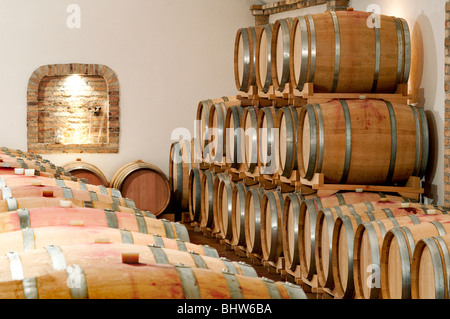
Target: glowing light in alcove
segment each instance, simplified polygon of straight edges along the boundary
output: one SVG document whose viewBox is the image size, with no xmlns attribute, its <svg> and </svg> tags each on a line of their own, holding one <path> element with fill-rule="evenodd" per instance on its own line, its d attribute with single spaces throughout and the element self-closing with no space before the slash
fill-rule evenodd
<svg viewBox="0 0 450 319">
<path fill-rule="evenodd" d="M 66 94 L 75 97 L 82 95 L 87 84 L 86 83 L 79 75 L 74 74 L 66 78 L 63 89 Z"/>
<path fill-rule="evenodd" d="M 65 80 L 62 88 L 62 92 L 66 97 L 72 110 L 71 117 L 65 127 L 61 132 L 62 138 L 60 139 L 62 144 L 83 144 L 92 143 L 90 133 L 92 115 L 88 108 L 85 105 L 84 100 L 86 96 L 86 90 L 88 85 L 79 75 L 75 74 L 67 77 Z"/>
</svg>

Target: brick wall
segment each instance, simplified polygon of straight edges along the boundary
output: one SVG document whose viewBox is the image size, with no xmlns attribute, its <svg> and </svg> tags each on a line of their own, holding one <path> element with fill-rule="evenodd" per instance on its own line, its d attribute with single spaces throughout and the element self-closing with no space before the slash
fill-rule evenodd
<svg viewBox="0 0 450 319">
<path fill-rule="evenodd" d="M 294 10 L 305 8 L 318 5 L 327 4 L 327 10 L 332 10 L 336 11 L 341 10 L 346 10 L 349 6 L 349 0 L 285 0 L 283 1 L 278 1 L 271 3 L 263 5 L 252 5 L 250 9 L 255 18 L 255 25 L 258 26 L 263 25 L 269 23 L 269 16 L 273 14 Z"/>
<path fill-rule="evenodd" d="M 50 65 L 39 67 L 30 78 L 28 87 L 27 102 L 28 151 L 40 153 L 117 153 L 119 142 L 119 86 L 117 77 L 113 71 L 106 66 L 90 64 L 66 64 L 64 65 Z"/>
<path fill-rule="evenodd" d="M 446 1 L 446 10 L 445 33 L 445 79 L 444 81 L 446 97 L 445 106 L 445 124 L 444 141 L 445 145 L 444 162 L 444 202 L 445 206 L 450 207 L 450 1 Z"/>
</svg>

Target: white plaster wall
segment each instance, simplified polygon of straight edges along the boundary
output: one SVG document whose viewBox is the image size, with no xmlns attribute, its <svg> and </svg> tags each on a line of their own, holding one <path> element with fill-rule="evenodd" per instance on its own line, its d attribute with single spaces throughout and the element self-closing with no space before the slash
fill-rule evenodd
<svg viewBox="0 0 450 319">
<path fill-rule="evenodd" d="M 62 63 L 90 63 L 105 64 L 114 70 L 118 76 L 120 84 L 120 122 L 121 126 L 119 154 L 79 154 L 57 155 L 43 154 L 43 156 L 58 165 L 80 158 L 99 167 L 109 180 L 120 166 L 138 159 L 155 164 L 168 174 L 169 153 L 172 130 L 178 127 L 186 127 L 192 132 L 198 103 L 201 100 L 236 94 L 233 66 L 235 34 L 238 28 L 253 25 L 255 21 L 249 9 L 249 2 L 240 0 L 64 0 L 0 0 L 0 111 L 0 145 L 26 150 L 26 92 L 28 80 L 33 71 L 40 65 Z M 65 23 L 70 14 L 66 12 L 67 6 L 74 3 L 81 7 L 81 29 L 69 29 Z"/>
</svg>

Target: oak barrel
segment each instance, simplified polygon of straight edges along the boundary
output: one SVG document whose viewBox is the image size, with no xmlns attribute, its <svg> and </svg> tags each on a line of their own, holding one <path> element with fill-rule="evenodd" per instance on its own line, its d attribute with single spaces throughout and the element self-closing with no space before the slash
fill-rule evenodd
<svg viewBox="0 0 450 319">
<path fill-rule="evenodd" d="M 307 299 L 304 291 L 297 285 L 256 277 L 251 277 L 233 274 L 225 270 L 221 272 L 205 269 L 190 267 L 182 264 L 170 265 L 131 263 L 110 263 L 106 266 L 93 264 L 82 267 L 76 264 L 68 265 L 65 269 L 22 280 L 16 280 L 0 282 L 0 299 L 21 299 L 25 298 L 36 299 L 154 299 L 206 299 L 210 298 L 219 299 Z"/>
<path fill-rule="evenodd" d="M 244 129 L 242 125 L 242 119 L 244 111 L 244 107 L 240 105 L 233 105 L 228 108 L 226 113 L 225 122 L 225 127 L 223 139 L 223 142 L 225 146 L 226 166 L 238 170 L 241 168 L 244 161 L 244 156 L 245 152 L 244 147 L 244 142 L 245 134 Z"/>
<path fill-rule="evenodd" d="M 231 96 L 229 97 L 225 97 L 214 99 L 210 99 L 202 100 L 198 103 L 196 115 L 195 134 L 195 138 L 194 138 L 196 153 L 201 155 L 200 158 L 206 160 L 209 153 L 209 149 L 207 146 L 209 143 L 209 135 L 208 131 L 210 114 L 210 110 L 213 104 L 231 101 L 235 101 L 237 96 Z"/>
<path fill-rule="evenodd" d="M 14 211 L 18 209 L 27 208 L 54 207 L 80 207 L 100 209 L 105 209 L 122 212 L 131 213 L 135 213 L 136 211 L 143 212 L 148 215 L 155 217 L 155 215 L 147 211 L 142 210 L 138 210 L 135 206 L 133 201 L 125 201 L 130 205 L 126 206 L 121 206 L 117 199 L 111 202 L 103 201 L 84 200 L 71 198 L 57 197 L 48 197 L 44 196 L 40 197 L 31 196 L 29 197 L 8 197 L 0 201 L 0 212 Z"/>
<path fill-rule="evenodd" d="M 360 262 L 366 266 L 364 277 L 369 273 L 370 279 L 366 277 L 365 289 L 379 287 L 379 272 L 376 273 L 380 264 L 375 262 L 375 257 L 370 266 L 366 262 L 366 256 L 364 260 L 358 260 L 358 258 L 364 256 L 359 253 L 354 253 L 359 246 L 355 247 L 355 230 L 357 230 L 358 225 L 371 222 L 371 217 L 375 219 L 379 225 L 385 225 L 391 223 L 401 225 L 412 223 L 420 223 L 438 219 L 440 220 L 446 218 L 441 211 L 437 211 L 432 215 L 422 215 L 428 210 L 425 208 L 416 208 L 417 214 L 409 214 L 400 208 L 387 212 L 386 210 L 370 212 L 373 214 L 361 215 L 348 215 L 337 218 L 334 227 L 332 249 L 333 275 L 335 286 L 336 296 L 343 298 L 352 298 L 355 294 L 355 281 L 361 280 L 358 277 L 361 273 L 354 274 L 356 267 L 362 268 Z M 373 281 L 368 284 L 371 279 Z"/>
<path fill-rule="evenodd" d="M 67 199 L 73 199 L 77 201 L 88 202 L 103 202 L 120 206 L 135 208 L 135 204 L 133 200 L 104 194 L 98 194 L 93 191 L 74 189 L 67 187 L 36 185 L 19 185 L 15 186 L 4 186 L 0 188 L 0 198 L 4 200 L 8 198 L 40 197 Z"/>
<path fill-rule="evenodd" d="M 208 162 L 212 162 L 218 164 L 225 164 L 226 150 L 225 140 L 226 118 L 228 109 L 232 106 L 240 106 L 240 100 L 226 102 L 216 103 L 211 106 L 209 115 L 208 134 L 209 141 L 208 146 L 209 154 L 209 158 Z"/>
<path fill-rule="evenodd" d="M 332 247 L 334 235 L 334 227 L 336 219 L 345 215 L 353 215 L 361 223 L 367 220 L 367 217 L 371 221 L 383 218 L 396 217 L 412 214 L 425 214 L 429 210 L 434 212 L 437 208 L 443 210 L 443 208 L 438 208 L 431 205 L 423 205 L 418 203 L 381 201 L 375 202 L 365 202 L 325 208 L 319 211 L 317 216 L 315 236 L 316 241 L 315 246 L 316 269 L 319 283 L 322 287 L 330 288 L 334 288 L 334 283 L 332 263 Z"/>
<path fill-rule="evenodd" d="M 234 70 L 236 87 L 238 91 L 247 92 L 252 85 L 256 85 L 256 53 L 257 39 L 258 35 L 261 31 L 261 27 L 250 27 L 246 28 L 241 28 L 237 30 L 236 34 L 234 50 Z"/>
<path fill-rule="evenodd" d="M 263 93 L 267 93 L 273 84 L 272 76 L 271 55 L 271 46 L 272 40 L 273 24 L 267 24 L 262 27 L 261 32 L 257 34 L 257 41 L 255 57 L 256 60 L 255 67 L 256 82 L 258 89 L 262 91 Z"/>
<path fill-rule="evenodd" d="M 258 113 L 258 131 L 257 135 L 258 143 L 258 165 L 260 169 L 260 174 L 267 175 L 275 174 L 278 170 L 279 164 L 279 131 L 277 125 L 277 107 L 270 106 L 261 108 Z"/>
<path fill-rule="evenodd" d="M 257 173 L 258 161 L 259 146 L 258 139 L 258 115 L 261 109 L 257 106 L 249 106 L 244 109 L 242 120 L 242 125 L 244 129 L 245 134 L 244 143 L 244 151 L 245 149 L 243 168 L 244 166 L 244 170 L 250 173 Z"/>
<path fill-rule="evenodd" d="M 219 173 L 214 177 L 213 186 L 213 211 L 212 232 L 218 237 L 222 236 L 221 232 L 220 221 L 222 217 L 222 212 L 223 205 L 227 205 L 220 200 L 223 194 L 223 190 L 220 187 L 223 181 L 230 180 L 230 175 L 224 171 L 223 173 Z"/>
<path fill-rule="evenodd" d="M 449 253 L 450 235 L 444 235 L 424 238 L 418 241 L 415 248 L 411 265 L 411 299 L 449 299 L 450 293 L 450 282 L 449 278 L 450 274 L 450 257 Z"/>
<path fill-rule="evenodd" d="M 191 222 L 199 222 L 201 218 L 201 208 L 202 204 L 201 199 L 201 183 L 203 171 L 198 168 L 192 168 L 189 175 L 189 214 Z"/>
<path fill-rule="evenodd" d="M 233 189 L 235 182 L 230 178 L 224 179 L 219 182 L 217 197 L 217 210 L 218 208 L 217 219 L 221 238 L 225 239 L 231 242 L 233 236 L 232 227 L 232 208 L 233 204 L 232 199 Z"/>
<path fill-rule="evenodd" d="M 65 226 L 28 227 L 21 230 L 4 233 L 0 233 L 0 253 L 5 254 L 10 251 L 14 251 L 18 252 L 32 250 L 49 245 L 68 245 L 101 243 L 105 244 L 112 243 L 122 243 L 131 245 L 151 245 L 174 250 L 187 251 L 191 251 L 197 254 L 218 258 L 220 258 L 216 249 L 206 245 L 199 245 L 184 241 L 154 234 L 146 234 L 123 229 L 89 226 L 73 226 L 69 225 Z"/>
<path fill-rule="evenodd" d="M 416 225 L 411 222 L 403 226 L 394 228 L 388 231 L 384 237 L 381 252 L 380 264 L 382 297 L 385 299 L 411 299 L 411 263 L 416 244 L 422 238 L 445 235 L 450 232 L 450 219 L 449 215 L 437 215 L 435 221 Z"/>
<path fill-rule="evenodd" d="M 163 248 L 153 245 L 144 245 L 117 243 L 90 243 L 64 246 L 52 244 L 23 252 L 16 252 L 12 250 L 8 252 L 0 258 L 0 282 L 12 280 L 22 280 L 39 276 L 59 270 L 64 270 L 68 265 L 76 264 L 82 267 L 96 265 L 107 268 L 112 264 L 128 263 L 132 261 L 139 264 L 153 264 L 170 265 L 183 264 L 193 268 L 199 268 L 208 269 L 220 272 L 224 269 L 233 274 L 251 277 L 258 277 L 254 268 L 246 263 L 231 261 L 225 258 L 218 258 L 202 255 L 192 252 Z M 21 260 L 19 265 L 16 261 Z"/>
<path fill-rule="evenodd" d="M 36 171 L 33 174 L 40 176 L 72 178 L 71 173 L 67 171 L 63 168 L 55 165 L 51 163 L 45 161 L 41 161 L 20 157 L 16 157 L 12 155 L 0 154 L 0 167 L 4 168 L 9 168 L 12 170 L 3 170 L 4 173 L 11 174 L 16 173 L 14 168 L 33 169 Z"/>
<path fill-rule="evenodd" d="M 298 234 L 298 245 L 300 253 L 300 263 L 302 271 L 302 275 L 309 281 L 317 273 L 316 268 L 315 248 L 316 242 L 316 228 L 318 212 L 323 209 L 329 207 L 345 205 L 355 203 L 378 201 L 383 197 L 383 200 L 396 201 L 400 201 L 404 200 L 402 197 L 383 194 L 381 193 L 361 192 L 341 192 L 330 196 L 316 197 L 304 200 L 300 204 Z"/>
<path fill-rule="evenodd" d="M 277 262 L 278 258 L 283 257 L 283 246 L 282 227 L 284 223 L 283 218 L 283 214 L 284 198 L 289 195 L 283 194 L 279 191 L 271 191 L 264 193 L 261 203 L 261 221 L 260 230 L 261 242 L 262 258 L 267 261 L 273 262 Z"/>
<path fill-rule="evenodd" d="M 364 185 L 404 183 L 412 176 L 422 177 L 428 164 L 429 136 L 427 120 L 423 108 L 377 100 L 334 100 L 323 104 L 310 104 L 303 107 L 300 113 L 297 141 L 297 154 L 299 169 L 301 177 L 311 181 L 315 173 L 322 173 L 324 177 L 324 182 L 334 184 L 360 184 Z"/>
<path fill-rule="evenodd" d="M 277 113 L 276 126 L 279 130 L 279 140 L 278 144 L 279 150 L 278 174 L 287 178 L 291 177 L 293 171 L 298 169 L 297 152 L 297 137 L 298 117 L 301 109 L 300 107 L 286 106 L 280 108 Z"/>
<path fill-rule="evenodd" d="M 206 171 L 202 174 L 201 185 L 201 211 L 200 226 L 203 227 L 212 228 L 214 220 L 214 206 L 213 208 L 214 202 L 214 180 L 216 176 L 216 173 L 212 171 Z"/>
<path fill-rule="evenodd" d="M 293 192 L 288 194 L 284 200 L 283 211 L 282 237 L 283 239 L 283 254 L 285 261 L 286 269 L 296 272 L 299 265 L 300 265 L 299 248 L 299 221 L 300 209 L 303 201 L 304 201 L 308 198 L 314 197 L 316 195 L 304 195 L 300 192 Z"/>
<path fill-rule="evenodd" d="M 85 178 L 90 184 L 97 185 L 102 185 L 108 188 L 109 183 L 106 177 L 103 173 L 98 167 L 93 164 L 86 162 L 81 161 L 81 159 L 77 159 L 76 161 L 66 163 L 62 167 L 73 176 L 80 179 Z"/>
<path fill-rule="evenodd" d="M 102 186 L 104 185 L 95 185 L 87 183 L 81 180 L 74 181 L 42 176 L 11 175 L 0 175 L 0 186 L 11 186 L 28 185 L 41 186 L 39 185 L 49 186 L 68 187 L 72 189 L 79 190 L 83 190 L 92 191 L 98 194 L 101 194 L 118 197 L 118 198 L 123 197 L 121 193 L 118 189 Z"/>
<path fill-rule="evenodd" d="M 246 248 L 247 252 L 254 254 L 260 255 L 262 254 L 261 237 L 261 209 L 262 199 L 266 191 L 262 187 L 256 186 L 248 189 L 246 194 L 245 201 L 245 205 L 244 228 L 245 232 Z"/>
<path fill-rule="evenodd" d="M 171 238 L 179 238 L 184 241 L 189 241 L 189 235 L 185 226 L 182 224 L 165 220 L 148 217 L 140 213 L 133 214 L 92 208 L 74 207 L 67 208 L 63 207 L 37 207 L 35 208 L 24 208 L 0 214 L 0 221 L 3 226 L 0 230 L 0 232 L 9 232 L 27 228 L 28 227 L 65 226 L 72 225 L 105 227 L 122 229 L 149 234 L 156 234 Z"/>
<path fill-rule="evenodd" d="M 370 222 L 366 222 L 359 225 L 355 230 L 353 257 L 354 261 L 353 268 L 356 299 L 377 299 L 381 297 L 380 266 L 380 257 L 384 236 L 389 229 L 399 226 L 393 219 L 384 219 Z M 425 214 L 429 214 L 432 219 L 434 214 L 441 214 L 438 207 L 437 209 L 433 208 L 427 209 L 426 206 L 420 208 L 425 210 Z M 445 214 L 445 208 L 441 212 Z"/>
<path fill-rule="evenodd" d="M 169 204 L 171 195 L 169 182 L 167 177 L 162 170 L 157 167 L 156 165 L 138 160 L 133 162 L 128 163 L 120 167 L 114 174 L 111 180 L 111 187 L 118 189 L 122 194 L 125 197 L 133 199 L 137 207 L 141 209 L 147 210 L 153 213 L 157 216 L 163 212 Z"/>
<path fill-rule="evenodd" d="M 231 225 L 233 234 L 231 243 L 232 245 L 246 247 L 245 232 L 245 202 L 248 186 L 243 183 L 235 183 L 233 187 L 232 196 L 232 221 Z"/>
<path fill-rule="evenodd" d="M 169 183 L 173 198 L 176 207 L 182 211 L 186 211 L 189 206 L 189 177 L 191 169 L 196 166 L 194 155 L 194 139 L 189 140 L 182 140 L 173 142 L 170 147 L 169 168 Z"/>
<path fill-rule="evenodd" d="M 281 92 L 284 91 L 285 87 L 290 84 L 290 71 L 291 33 L 293 18 L 287 18 L 285 19 L 279 19 L 274 23 L 272 32 L 271 51 L 271 65 L 272 83 L 275 89 Z"/>
<path fill-rule="evenodd" d="M 323 13 L 301 16 L 294 19 L 291 33 L 290 72 L 292 85 L 302 91 L 305 83 L 313 83 L 315 92 L 336 93 L 394 93 L 399 85 L 408 81 L 411 64 L 411 43 L 409 27 L 405 19 L 367 12 L 355 11 L 335 11 L 331 10 Z"/>
</svg>

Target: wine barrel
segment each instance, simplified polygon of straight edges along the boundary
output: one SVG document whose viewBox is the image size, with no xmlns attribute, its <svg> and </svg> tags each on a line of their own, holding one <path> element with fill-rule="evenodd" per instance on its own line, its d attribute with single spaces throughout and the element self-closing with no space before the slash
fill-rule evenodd
<svg viewBox="0 0 450 319">
<path fill-rule="evenodd" d="M 298 234 L 298 245 L 300 253 L 300 263 L 302 271 L 302 275 L 308 280 L 312 279 L 313 275 L 317 274 L 315 253 L 316 237 L 316 225 L 318 212 L 323 209 L 329 207 L 338 206 L 355 203 L 378 201 L 383 197 L 383 200 L 396 201 L 400 201 L 405 200 L 399 196 L 386 195 L 381 193 L 361 192 L 341 192 L 334 195 L 328 196 L 311 198 L 303 201 L 300 204 Z"/>
<path fill-rule="evenodd" d="M 43 160 L 42 156 L 40 154 L 36 154 L 33 152 L 25 152 L 20 149 L 14 148 L 10 148 L 3 146 L 0 151 L 0 152 L 4 154 L 13 155 L 19 157 L 33 159 L 39 160 Z"/>
<path fill-rule="evenodd" d="M 77 199 L 69 198 L 45 197 L 21 197 L 17 198 L 13 197 L 8 197 L 4 200 L 0 200 L 0 212 L 14 211 L 18 209 L 28 208 L 51 207 L 73 207 L 103 209 L 133 214 L 137 211 L 156 218 L 156 216 L 148 211 L 139 210 L 134 207 L 119 206 L 119 203 L 114 201 L 110 203 L 99 201 L 85 201 Z"/>
<path fill-rule="evenodd" d="M 245 205 L 244 228 L 245 232 L 246 248 L 247 252 L 254 254 L 260 255 L 262 254 L 261 237 L 261 205 L 264 194 L 266 192 L 262 187 L 256 186 L 248 189 L 246 194 L 245 201 Z"/>
<path fill-rule="evenodd" d="M 244 150 L 245 150 L 244 162 L 243 164 L 245 171 L 252 173 L 256 173 L 258 165 L 258 154 L 259 150 L 258 145 L 258 115 L 260 108 L 256 106 L 250 106 L 245 108 L 242 118 L 242 124 L 244 128 L 245 134 Z"/>
<path fill-rule="evenodd" d="M 213 186 L 213 213 L 212 228 L 212 232 L 217 236 L 221 236 L 221 229 L 219 224 L 222 217 L 221 212 L 223 202 L 220 199 L 223 194 L 220 188 L 221 183 L 226 180 L 230 180 L 231 176 L 224 172 L 225 173 L 219 173 L 214 177 Z"/>
<path fill-rule="evenodd" d="M 443 235 L 420 239 L 416 244 L 411 265 L 411 299 L 448 299 L 450 294 L 449 278 L 450 274 L 449 268 L 450 264 L 449 247 L 450 239 L 450 235 Z"/>
<path fill-rule="evenodd" d="M 401 225 L 405 224 L 426 222 L 432 220 L 449 218 L 448 215 L 443 216 L 441 211 L 436 211 L 435 215 L 420 215 L 426 209 L 416 208 L 417 215 L 406 213 L 399 208 L 388 213 L 386 210 L 382 211 L 374 211 L 366 215 L 348 215 L 337 218 L 333 232 L 332 255 L 332 267 L 335 286 L 335 296 L 342 298 L 352 298 L 355 294 L 355 279 L 359 280 L 358 275 L 354 276 L 355 267 L 361 267 L 359 261 L 355 262 L 358 257 L 362 257 L 366 259 L 361 261 L 367 268 L 369 265 L 365 261 L 368 257 L 361 255 L 354 255 L 355 247 L 355 231 L 360 224 L 371 222 L 371 217 L 378 221 L 381 221 L 381 225 L 384 225 L 384 221 L 389 221 L 395 225 Z M 377 270 L 376 267 L 379 267 L 379 263 L 371 263 L 370 270 Z M 377 286 L 371 283 L 370 286 Z"/>
<path fill-rule="evenodd" d="M 311 181 L 315 173 L 323 173 L 325 183 L 354 184 L 389 184 L 405 182 L 412 176 L 422 177 L 427 166 L 429 145 L 427 120 L 423 109 L 412 106 L 377 100 L 335 100 L 322 104 L 307 105 L 300 111 L 297 141 L 297 154 L 299 169 L 301 177 Z"/>
<path fill-rule="evenodd" d="M 391 93 L 395 92 L 399 84 L 408 82 L 411 63 L 411 43 L 409 27 L 405 19 L 367 12 L 355 11 L 329 11 L 319 14 L 300 16 L 294 19 L 292 27 L 290 53 L 290 72 L 292 85 L 301 91 L 306 83 L 314 83 L 314 92 L 337 93 Z"/>
<path fill-rule="evenodd" d="M 207 160 L 207 156 L 209 153 L 209 149 L 207 146 L 209 142 L 209 135 L 208 131 L 210 114 L 210 109 L 214 104 L 237 100 L 235 96 L 230 97 L 225 97 L 214 99 L 201 100 L 198 104 L 196 116 L 196 124 L 195 131 L 196 129 L 195 148 L 197 153 L 201 154 L 201 158 L 204 160 Z"/>
<path fill-rule="evenodd" d="M 173 265 L 167 265 L 132 263 L 116 263 L 110 262 L 107 266 L 94 264 L 82 266 L 76 264 L 68 265 L 63 269 L 31 278 L 20 280 L 13 280 L 0 282 L 0 298 L 9 299 L 71 299 L 101 299 L 205 299 L 209 298 L 222 299 L 245 299 L 249 298 L 260 299 L 306 299 L 306 295 L 300 287 L 291 283 L 275 282 L 268 279 L 238 275 L 225 270 L 221 272 L 207 269 L 196 268 L 181 264 Z"/>
<path fill-rule="evenodd" d="M 246 194 L 249 187 L 243 183 L 235 183 L 233 187 L 232 196 L 232 221 L 231 225 L 233 234 L 231 244 L 235 246 L 239 246 L 246 247 L 245 232 L 245 204 Z"/>
<path fill-rule="evenodd" d="M 234 54 L 234 70 L 236 87 L 238 91 L 247 92 L 252 85 L 256 85 L 256 75 L 255 71 L 256 57 L 255 57 L 257 41 L 257 36 L 261 31 L 261 27 L 249 27 L 247 28 L 241 28 L 237 30 L 235 41 Z"/>
<path fill-rule="evenodd" d="M 140 213 L 133 214 L 99 209 L 76 207 L 64 208 L 66 207 L 39 207 L 35 208 L 25 208 L 0 214 L 0 221 L 3 226 L 0 230 L 0 232 L 7 232 L 19 230 L 29 227 L 64 226 L 70 225 L 107 227 L 120 229 L 121 228 L 132 231 L 150 234 L 156 234 L 171 238 L 179 238 L 185 241 L 189 241 L 189 235 L 185 226 L 179 223 L 144 216 Z"/>
<path fill-rule="evenodd" d="M 279 137 L 276 119 L 277 119 L 277 108 L 272 106 L 270 107 L 262 107 L 258 113 L 258 135 L 257 133 L 259 153 L 258 154 L 258 165 L 260 169 L 260 174 L 265 175 L 270 175 L 274 174 L 278 171 L 279 153 Z"/>
<path fill-rule="evenodd" d="M 171 144 L 169 162 L 169 183 L 173 198 L 177 208 L 183 211 L 187 210 L 189 205 L 189 175 L 191 170 L 196 164 L 194 160 L 194 139 L 189 140 L 184 140 L 176 141 Z"/>
<path fill-rule="evenodd" d="M 90 184 L 97 185 L 102 185 L 108 188 L 109 184 L 107 179 L 101 170 L 96 166 L 90 163 L 82 162 L 80 158 L 75 161 L 69 162 L 63 165 L 62 167 L 73 176 L 80 179 L 86 179 Z"/>
<path fill-rule="evenodd" d="M 244 111 L 244 107 L 237 105 L 233 105 L 227 109 L 225 120 L 225 127 L 223 140 L 226 150 L 225 149 L 226 163 L 227 167 L 229 167 L 238 170 L 240 169 L 244 160 L 244 142 L 245 134 L 244 130 L 242 126 L 242 118 Z"/>
<path fill-rule="evenodd" d="M 217 103 L 213 104 L 210 109 L 208 130 L 210 162 L 217 164 L 225 164 L 226 148 L 224 141 L 225 141 L 225 126 L 227 110 L 232 106 L 240 106 L 240 101 L 236 101 Z"/>
<path fill-rule="evenodd" d="M 263 93 L 267 93 L 272 85 L 271 53 L 272 33 L 273 28 L 273 24 L 267 24 L 262 27 L 261 32 L 257 36 L 257 41 L 255 57 L 256 60 L 255 67 L 256 82 L 258 89 L 262 91 Z"/>
<path fill-rule="evenodd" d="M 279 191 L 273 191 L 271 192 L 265 192 L 261 202 L 261 230 L 260 234 L 261 238 L 261 242 L 262 258 L 267 261 L 273 262 L 277 262 L 279 258 L 283 256 L 283 239 L 282 235 L 283 217 L 284 198 L 289 195 L 283 194 Z"/>
<path fill-rule="evenodd" d="M 298 169 L 297 158 L 297 136 L 298 118 L 301 107 L 286 106 L 281 108 L 280 108 L 277 114 L 276 127 L 279 128 L 279 153 L 278 174 L 285 177 L 291 177 L 293 171 Z"/>
<path fill-rule="evenodd" d="M 297 272 L 300 264 L 299 251 L 299 217 L 301 204 L 307 199 L 316 196 L 314 195 L 304 195 L 300 192 L 292 192 L 284 199 L 283 212 L 282 236 L 283 238 L 283 255 L 285 259 L 286 268 L 293 272 Z"/>
<path fill-rule="evenodd" d="M 199 245 L 184 241 L 177 238 L 175 239 L 155 234 L 146 234 L 123 229 L 88 226 L 72 226 L 52 226 L 32 228 L 25 228 L 21 230 L 4 233 L 0 233 L 0 253 L 3 255 L 11 251 L 19 252 L 32 250 L 50 245 L 67 245 L 88 244 L 101 243 L 105 244 L 116 243 L 143 245 L 152 245 L 173 250 L 187 251 L 191 251 L 196 254 L 219 258 L 217 250 L 207 245 Z"/>
<path fill-rule="evenodd" d="M 258 277 L 254 268 L 246 263 L 231 261 L 225 258 L 217 258 L 200 255 L 196 253 L 163 248 L 153 245 L 145 245 L 114 243 L 105 244 L 101 243 L 91 243 L 65 246 L 51 245 L 24 252 L 10 251 L 0 259 L 0 282 L 15 280 L 22 280 L 39 276 L 58 270 L 62 270 L 69 265 L 75 264 L 83 267 L 97 265 L 107 268 L 112 264 L 118 264 L 130 262 L 138 264 L 150 264 L 173 265 L 181 263 L 190 267 L 208 269 L 220 272 L 224 269 L 233 274 L 251 277 Z"/>
<path fill-rule="evenodd" d="M 213 198 L 214 192 L 214 178 L 216 177 L 216 173 L 212 171 L 206 171 L 202 174 L 201 185 L 201 211 L 200 226 L 210 228 L 213 226 L 214 216 L 214 196 Z"/>
<path fill-rule="evenodd" d="M 450 217 L 443 214 L 440 218 L 432 222 L 412 226 L 412 222 L 406 225 L 389 230 L 385 235 L 381 251 L 380 266 L 382 295 L 384 299 L 411 299 L 411 263 L 416 244 L 422 238 L 445 235 L 450 232 Z"/>
<path fill-rule="evenodd" d="M 217 195 L 217 210 L 218 208 L 217 221 L 219 226 L 221 238 L 225 239 L 231 242 L 233 236 L 232 227 L 232 208 L 233 204 L 232 200 L 233 188 L 235 183 L 229 177 L 228 179 L 224 179 L 219 182 L 218 190 Z"/>
<path fill-rule="evenodd" d="M 192 168 L 189 177 L 189 214 L 191 222 L 199 222 L 201 218 L 201 209 L 202 205 L 201 196 L 201 187 L 202 183 L 201 182 L 203 173 L 201 169 L 196 168 Z"/>
<path fill-rule="evenodd" d="M 226 114 L 228 107 L 223 103 L 214 103 L 210 109 L 209 118 L 208 132 L 209 144 L 209 148 L 210 162 L 218 164 L 223 164 L 224 160 L 225 153 L 224 134 Z"/>
<path fill-rule="evenodd" d="M 13 168 L 34 169 L 36 175 L 52 177 L 67 176 L 71 177 L 72 175 L 61 167 L 58 167 L 51 163 L 36 161 L 31 159 L 19 157 L 15 157 L 12 155 L 0 154 L 0 166 L 4 168 Z"/>
<path fill-rule="evenodd" d="M 319 211 L 317 215 L 315 235 L 315 254 L 317 275 L 320 286 L 332 289 L 334 284 L 332 265 L 332 254 L 333 232 L 336 219 L 345 215 L 352 215 L 356 218 L 362 215 L 358 221 L 360 224 L 368 217 L 371 221 L 383 218 L 396 217 L 411 214 L 425 214 L 429 210 L 434 212 L 437 209 L 444 211 L 444 207 L 435 207 L 431 205 L 423 205 L 418 203 L 381 201 L 375 202 L 365 202 L 325 208 Z"/>
<path fill-rule="evenodd" d="M 275 89 L 281 92 L 284 91 L 285 87 L 290 84 L 290 69 L 291 35 L 291 31 L 293 20 L 292 18 L 283 19 L 277 20 L 274 24 L 272 32 L 271 51 L 271 65 L 272 83 Z"/>
<path fill-rule="evenodd" d="M 92 191 L 73 189 L 68 187 L 29 185 L 18 185 L 16 186 L 5 186 L 0 188 L 1 197 L 4 201 L 8 198 L 40 197 L 67 199 L 75 199 L 74 203 L 87 202 L 102 202 L 124 207 L 135 208 L 136 206 L 133 200 L 121 197 L 120 198 L 113 196 L 102 194 L 98 194 Z"/>
<path fill-rule="evenodd" d="M 1 171 L 1 175 L 18 175 L 33 176 L 37 176 L 49 178 L 56 178 L 66 180 L 70 180 L 74 181 L 79 180 L 73 176 L 69 173 L 64 173 L 58 170 L 49 170 L 47 171 L 44 167 L 40 167 L 35 165 L 28 165 L 24 163 L 8 163 L 2 162 L 4 163 L 0 163 Z"/>
<path fill-rule="evenodd" d="M 68 187 L 75 190 L 85 190 L 92 191 L 98 194 L 102 194 L 116 197 L 121 199 L 122 195 L 121 192 L 115 188 L 105 187 L 102 185 L 95 185 L 83 182 L 82 180 L 76 181 L 60 179 L 61 178 L 53 178 L 41 176 L 12 175 L 11 175 L 0 175 L 0 187 L 9 186 L 29 185 L 40 186 L 40 185 L 49 186 Z"/>
<path fill-rule="evenodd" d="M 157 216 L 161 214 L 167 207 L 170 201 L 171 192 L 168 179 L 164 172 L 155 165 L 138 160 L 138 161 L 128 163 L 120 167 L 114 174 L 111 180 L 111 187 L 118 189 L 122 194 L 125 197 L 133 199 L 137 206 L 141 209 L 147 210 L 153 213 Z"/>
<path fill-rule="evenodd" d="M 383 241 L 387 231 L 393 228 L 400 226 L 399 221 L 392 218 L 363 223 L 359 225 L 355 232 L 354 243 L 354 260 L 353 269 L 355 281 L 355 289 L 356 297 L 360 299 L 376 299 L 381 298 L 380 258 Z M 405 221 L 403 217 L 399 219 Z M 431 219 L 434 216 L 430 215 Z"/>
</svg>

